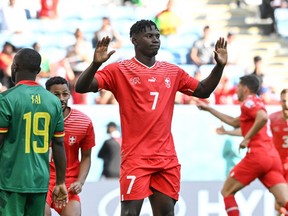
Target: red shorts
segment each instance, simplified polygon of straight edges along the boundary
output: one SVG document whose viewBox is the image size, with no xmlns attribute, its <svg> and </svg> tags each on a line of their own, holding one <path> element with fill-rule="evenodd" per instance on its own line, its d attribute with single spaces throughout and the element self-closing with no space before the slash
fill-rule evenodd
<svg viewBox="0 0 288 216">
<path fill-rule="evenodd" d="M 130 200 L 140 200 L 145 198 L 153 194 L 152 188 L 176 200 L 178 200 L 180 188 L 180 170 L 181 166 L 179 163 L 177 158 L 170 159 L 164 158 L 159 159 L 132 159 L 126 160 L 121 164 L 120 185 L 120 193 L 121 201 Z"/>
<path fill-rule="evenodd" d="M 230 171 L 230 176 L 236 179 L 243 184 L 247 185 L 257 178 L 268 188 L 280 183 L 286 183 L 283 174 L 283 170 L 281 161 L 280 157 L 276 154 L 272 155 L 268 153 L 264 152 L 260 152 L 255 149 L 255 153 L 247 153 L 245 157 Z"/>
<path fill-rule="evenodd" d="M 55 185 L 55 181 L 52 180 L 52 182 L 50 179 L 48 191 L 47 193 L 46 202 L 51 208 L 55 209 L 59 214 L 60 215 L 63 208 L 57 208 L 54 204 L 52 198 L 53 188 L 54 190 Z M 68 201 L 72 200 L 76 200 L 76 201 L 80 202 L 80 198 L 78 194 L 75 194 L 71 192 L 68 192 Z M 66 180 L 66 187 L 68 190 L 69 186 L 75 181 L 74 178 L 72 182 L 71 180 L 70 182 Z"/>
</svg>

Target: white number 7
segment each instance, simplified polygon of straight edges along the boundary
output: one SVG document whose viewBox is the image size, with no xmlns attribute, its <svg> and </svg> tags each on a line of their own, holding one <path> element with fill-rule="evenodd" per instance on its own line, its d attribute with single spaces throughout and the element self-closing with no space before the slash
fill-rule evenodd
<svg viewBox="0 0 288 216">
<path fill-rule="evenodd" d="M 153 100 L 152 110 L 155 110 L 156 106 L 158 100 L 159 92 L 150 92 L 150 95 L 153 96 L 154 96 L 154 102 Z"/>
<path fill-rule="evenodd" d="M 127 194 L 131 194 L 130 193 L 132 189 L 132 187 L 135 181 L 136 177 L 137 176 L 132 175 L 131 176 L 127 176 L 127 179 L 131 179 L 131 181 L 127 190 Z"/>
</svg>

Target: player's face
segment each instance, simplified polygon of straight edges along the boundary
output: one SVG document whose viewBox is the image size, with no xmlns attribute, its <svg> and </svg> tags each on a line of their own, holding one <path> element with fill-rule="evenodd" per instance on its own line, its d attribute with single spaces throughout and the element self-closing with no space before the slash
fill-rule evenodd
<svg viewBox="0 0 288 216">
<path fill-rule="evenodd" d="M 68 101 L 70 97 L 70 92 L 68 86 L 65 84 L 56 84 L 51 86 L 49 91 L 59 98 L 61 102 L 62 108 L 63 113 L 67 107 Z"/>
<path fill-rule="evenodd" d="M 153 26 L 151 27 L 153 28 L 146 27 L 146 29 L 144 32 L 140 32 L 136 37 L 136 42 L 137 42 L 136 46 L 136 50 L 137 52 L 141 52 L 144 56 L 153 57 L 157 54 L 160 47 L 161 42 L 160 39 L 160 34 L 158 30 Z"/>
<path fill-rule="evenodd" d="M 282 109 L 285 113 L 286 111 L 288 116 L 288 93 L 285 93 L 281 95 L 281 103 Z"/>
<path fill-rule="evenodd" d="M 244 85 L 243 85 L 239 83 L 237 87 L 237 96 L 239 101 L 243 101 L 244 99 Z"/>
</svg>

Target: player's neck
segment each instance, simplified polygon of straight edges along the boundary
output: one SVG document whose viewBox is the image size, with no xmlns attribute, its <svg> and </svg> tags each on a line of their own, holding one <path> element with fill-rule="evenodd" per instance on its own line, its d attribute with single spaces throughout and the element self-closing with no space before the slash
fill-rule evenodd
<svg viewBox="0 0 288 216">
<path fill-rule="evenodd" d="M 65 118 L 70 114 L 71 110 L 71 108 L 70 107 L 66 107 L 64 111 L 63 112 L 63 117 Z"/>
<path fill-rule="evenodd" d="M 139 62 L 139 63 L 148 67 L 151 67 L 155 65 L 155 57 L 149 58 L 151 57 L 147 57 L 135 56 L 135 60 Z"/>
</svg>

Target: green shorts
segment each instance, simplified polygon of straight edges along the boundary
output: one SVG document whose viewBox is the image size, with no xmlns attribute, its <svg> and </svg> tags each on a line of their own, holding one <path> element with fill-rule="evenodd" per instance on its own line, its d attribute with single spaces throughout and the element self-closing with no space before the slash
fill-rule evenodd
<svg viewBox="0 0 288 216">
<path fill-rule="evenodd" d="M 19 193 L 0 190 L 0 216 L 19 216 L 23 215 L 28 216 L 38 216 L 44 215 L 45 206 L 46 200 L 46 193 Z"/>
</svg>

